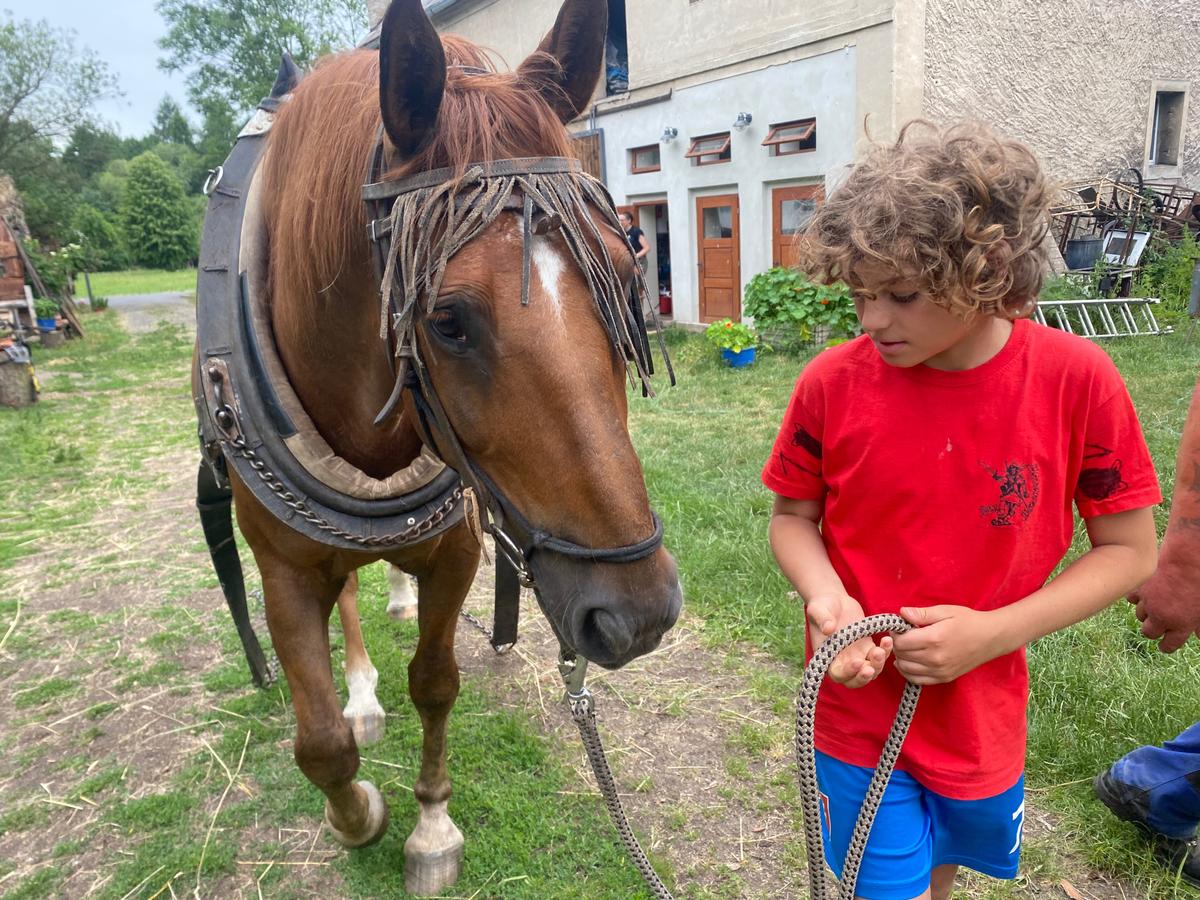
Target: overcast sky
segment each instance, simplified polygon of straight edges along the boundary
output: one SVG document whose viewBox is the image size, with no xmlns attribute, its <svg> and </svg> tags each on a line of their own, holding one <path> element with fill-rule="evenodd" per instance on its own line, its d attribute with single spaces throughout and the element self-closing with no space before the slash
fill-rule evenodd
<svg viewBox="0 0 1200 900">
<path fill-rule="evenodd" d="M 157 68 L 158 50 L 156 39 L 165 34 L 166 26 L 155 9 L 155 0 L 0 0 L 0 8 L 11 12 L 16 19 L 46 20 L 54 27 L 74 30 L 77 48 L 85 46 L 95 51 L 108 65 L 117 78 L 124 96 L 100 102 L 96 112 L 126 137 L 141 137 L 150 130 L 156 108 L 165 94 L 170 94 L 185 110 L 195 127 L 199 124 L 197 116 L 188 103 L 182 73 L 167 73 Z"/>
</svg>

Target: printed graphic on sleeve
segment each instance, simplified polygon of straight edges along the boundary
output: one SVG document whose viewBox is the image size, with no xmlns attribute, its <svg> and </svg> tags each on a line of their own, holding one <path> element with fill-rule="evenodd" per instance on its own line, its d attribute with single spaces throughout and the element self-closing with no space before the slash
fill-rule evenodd
<svg viewBox="0 0 1200 900">
<path fill-rule="evenodd" d="M 798 470 L 816 478 L 820 478 L 820 473 L 813 470 L 803 465 L 787 455 L 782 451 L 778 451 L 777 455 L 779 462 L 781 475 L 785 478 L 795 477 L 797 472 L 792 470 Z"/>
<path fill-rule="evenodd" d="M 796 426 L 791 444 L 804 450 L 816 459 L 821 459 L 823 450 L 821 443 L 802 426 Z"/>
<path fill-rule="evenodd" d="M 1094 501 L 1105 500 L 1128 488 L 1128 484 L 1122 479 L 1122 459 L 1110 459 L 1115 451 L 1098 444 L 1085 444 L 1085 465 L 1079 475 L 1079 490 L 1087 498 Z"/>
<path fill-rule="evenodd" d="M 980 465 L 989 473 L 992 480 L 999 483 L 999 503 L 980 506 L 980 516 L 988 518 L 991 525 L 997 527 L 1007 527 L 1028 520 L 1036 505 L 1040 494 L 1039 470 L 1035 463 L 1025 464 L 1007 463 L 1002 471 L 992 467 L 981 460 Z"/>
</svg>

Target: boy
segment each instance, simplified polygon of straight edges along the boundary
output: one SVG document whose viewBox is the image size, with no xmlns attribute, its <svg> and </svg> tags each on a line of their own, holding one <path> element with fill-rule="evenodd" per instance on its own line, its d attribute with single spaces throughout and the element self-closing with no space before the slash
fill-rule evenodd
<svg viewBox="0 0 1200 900">
<path fill-rule="evenodd" d="M 1022 818 L 1027 691 L 1024 644 L 1082 620 L 1136 588 L 1155 568 L 1155 533 L 1151 507 L 1161 500 L 1150 457 L 1124 384 L 1107 355 L 1093 343 L 1025 320 L 1041 287 L 1048 190 L 1031 152 L 975 123 L 939 130 L 928 123 L 911 123 L 895 145 L 876 147 L 817 212 L 805 237 L 806 270 L 818 282 L 846 281 L 852 289 L 864 336 L 818 355 L 801 373 L 762 481 L 777 494 L 769 533 L 779 566 L 805 600 L 810 653 L 835 631 L 867 615 L 893 611 L 918 627 L 909 633 L 859 641 L 836 658 L 817 708 L 816 735 L 826 857 L 838 875 L 866 788 L 906 680 L 927 686 L 867 845 L 856 894 L 865 900 L 948 899 L 959 864 L 1002 879 L 1016 876 Z M 1093 548 L 1047 585 L 1046 580 L 1067 551 L 1073 532 L 1072 501 L 1084 519 Z"/>
</svg>

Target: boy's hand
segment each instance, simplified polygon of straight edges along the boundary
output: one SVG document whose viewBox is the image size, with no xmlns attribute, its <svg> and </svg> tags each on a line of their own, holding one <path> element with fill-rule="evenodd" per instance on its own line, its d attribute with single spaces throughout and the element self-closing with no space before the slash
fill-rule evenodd
<svg viewBox="0 0 1200 900">
<path fill-rule="evenodd" d="M 901 608 L 900 616 L 917 627 L 907 633 L 894 635 L 894 650 L 897 668 L 908 681 L 921 685 L 948 683 L 997 656 L 995 627 L 989 620 L 988 613 L 952 604 L 923 608 Z"/>
<path fill-rule="evenodd" d="M 863 687 L 879 675 L 892 649 L 892 637 L 884 636 L 878 645 L 868 636 L 851 644 L 838 655 L 830 666 L 828 673 L 833 680 L 852 688 Z M 863 609 L 857 601 L 846 595 L 831 595 L 811 599 L 806 603 L 805 612 L 809 628 L 809 635 L 814 651 L 823 645 L 827 639 L 840 629 L 864 618 Z"/>
</svg>

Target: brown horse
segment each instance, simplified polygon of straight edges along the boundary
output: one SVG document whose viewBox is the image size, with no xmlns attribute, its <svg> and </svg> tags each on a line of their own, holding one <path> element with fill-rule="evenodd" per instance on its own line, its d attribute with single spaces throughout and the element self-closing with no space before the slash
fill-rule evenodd
<svg viewBox="0 0 1200 900">
<path fill-rule="evenodd" d="M 367 475 L 380 480 L 412 463 L 421 450 L 413 398 L 405 393 L 400 414 L 373 425 L 396 381 L 380 338 L 379 294 L 367 243 L 360 188 L 382 123 L 391 177 L 510 158 L 571 156 L 564 125 L 589 104 L 603 58 L 606 0 L 567 0 L 541 48 L 512 73 L 495 73 L 480 50 L 460 39 L 437 37 L 418 0 L 395 0 L 382 23 L 380 52 L 358 50 L 324 60 L 300 83 L 273 123 L 261 172 L 268 252 L 270 327 L 288 378 L 316 428 L 337 454 Z M 559 234 L 532 237 L 532 276 L 525 283 L 520 211 L 503 213 L 449 261 L 430 313 L 418 312 L 414 339 L 463 450 L 535 528 L 586 547 L 624 547 L 641 541 L 656 529 L 640 467 L 627 432 L 626 362 L 609 337 L 586 278 Z M 352 594 L 356 569 L 383 558 L 417 578 L 419 642 L 409 668 L 409 689 L 424 729 L 421 769 L 414 786 L 420 818 L 405 848 L 409 890 L 434 893 L 457 878 L 463 838 L 447 813 L 446 725 L 460 683 L 453 648 L 456 620 L 480 559 L 480 542 L 461 524 L 422 544 L 387 552 L 346 551 L 313 541 L 274 517 L 236 477 L 233 486 L 238 522 L 253 551 L 262 578 L 269 631 L 291 691 L 297 720 L 295 759 L 306 777 L 327 795 L 326 819 L 338 841 L 352 848 L 377 841 L 387 827 L 387 807 L 373 785 L 353 781 L 360 762 L 355 739 L 338 703 L 330 661 L 328 619 L 341 593 Z M 678 615 L 681 599 L 675 563 L 663 548 L 623 565 L 543 550 L 528 558 L 543 608 L 563 643 L 599 664 L 614 668 L 654 648 Z M 624 235 L 600 226 L 605 253 L 629 282 L 636 276 Z"/>
</svg>

